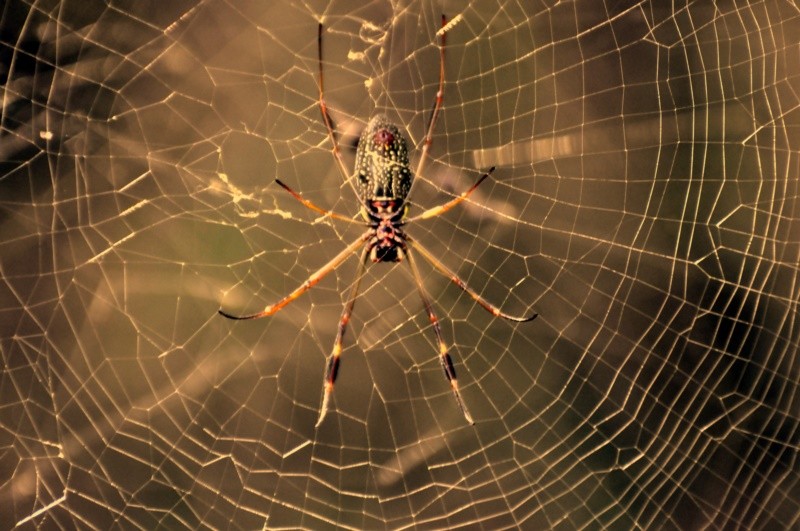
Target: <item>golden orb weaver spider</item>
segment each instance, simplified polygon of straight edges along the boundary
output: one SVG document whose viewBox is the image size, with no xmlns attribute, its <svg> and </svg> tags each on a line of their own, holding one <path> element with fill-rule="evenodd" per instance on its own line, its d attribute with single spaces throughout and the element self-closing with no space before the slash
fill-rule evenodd
<svg viewBox="0 0 800 531">
<path fill-rule="evenodd" d="M 408 205 L 405 201 L 411 188 L 415 175 L 421 174 L 432 143 L 432 134 L 442 105 L 445 68 L 446 17 L 442 15 L 439 80 L 435 103 L 429 119 L 420 157 L 414 174 L 410 171 L 406 140 L 399 128 L 383 115 L 374 116 L 361 135 L 356 154 L 355 171 L 357 176 L 354 188 L 362 204 L 361 211 L 368 228 L 362 235 L 310 276 L 292 292 L 277 302 L 252 315 L 238 316 L 219 310 L 225 318 L 240 320 L 255 319 L 272 315 L 302 295 L 341 264 L 361 246 L 360 265 L 342 312 L 335 341 L 327 363 L 323 385 L 323 396 L 316 427 L 321 424 L 326 415 L 339 368 L 343 337 L 357 298 L 359 287 L 369 258 L 373 262 L 399 262 L 406 259 L 437 339 L 441 364 L 462 414 L 470 424 L 474 422 L 460 395 L 455 369 L 430 300 L 426 292 L 412 250 L 420 255 L 494 316 L 517 322 L 532 321 L 538 314 L 522 317 L 508 315 L 484 299 L 426 249 L 404 232 L 403 227 L 406 223 L 426 219 L 443 214 L 463 201 L 494 171 L 494 167 L 484 174 L 466 191 L 447 203 L 427 210 L 406 220 Z M 318 27 L 319 106 L 332 146 L 332 153 L 346 182 L 351 178 L 345 166 L 324 97 L 324 83 L 322 57 L 323 26 L 321 22 Z M 309 209 L 342 221 L 362 224 L 357 220 L 319 207 L 276 179 L 277 183 Z"/>
</svg>

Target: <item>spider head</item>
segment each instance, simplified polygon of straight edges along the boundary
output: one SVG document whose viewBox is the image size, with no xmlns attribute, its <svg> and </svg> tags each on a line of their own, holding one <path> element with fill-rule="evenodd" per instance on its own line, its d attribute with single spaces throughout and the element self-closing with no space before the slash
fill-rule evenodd
<svg viewBox="0 0 800 531">
<path fill-rule="evenodd" d="M 396 125 L 391 122 L 385 115 L 377 115 L 371 119 L 360 138 L 356 155 L 355 171 L 357 176 L 356 185 L 360 198 L 364 201 L 379 199 L 390 199 L 403 200 L 408 195 L 413 178 L 409 165 L 407 144 L 404 136 Z"/>
<path fill-rule="evenodd" d="M 404 259 L 405 235 L 401 227 L 397 225 L 395 219 L 392 215 L 378 214 L 373 212 L 371 215 L 373 219 L 372 225 L 374 229 L 374 235 L 370 243 L 370 257 L 373 262 L 398 262 Z"/>
<path fill-rule="evenodd" d="M 378 244 L 371 249 L 370 256 L 371 260 L 376 263 L 379 262 L 398 262 L 402 261 L 405 255 L 403 249 L 394 245 L 388 246 Z"/>
</svg>

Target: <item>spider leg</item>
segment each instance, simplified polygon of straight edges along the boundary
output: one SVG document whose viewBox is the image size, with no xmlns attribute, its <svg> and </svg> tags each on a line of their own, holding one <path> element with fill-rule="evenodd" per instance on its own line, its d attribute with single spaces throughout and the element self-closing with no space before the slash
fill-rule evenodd
<svg viewBox="0 0 800 531">
<path fill-rule="evenodd" d="M 406 223 L 422 219 L 426 219 L 440 215 L 446 212 L 459 204 L 470 196 L 474 191 L 484 180 L 490 176 L 496 167 L 492 167 L 485 173 L 466 191 L 459 196 L 442 205 L 428 209 L 420 214 L 405 221 Z"/>
<path fill-rule="evenodd" d="M 322 47 L 323 24 L 319 22 L 318 29 L 318 64 L 319 74 L 318 78 L 319 100 L 318 102 L 324 123 L 328 132 L 328 135 L 332 145 L 332 151 L 341 174 L 345 181 L 349 183 L 354 192 L 358 196 L 342 157 L 341 151 L 338 142 L 331 117 L 330 117 L 324 97 L 324 78 L 322 57 L 323 52 Z"/>
<path fill-rule="evenodd" d="M 432 305 L 424 288 L 421 276 L 411 250 L 406 248 L 406 256 L 414 278 L 419 293 L 434 330 L 437 340 L 439 348 L 440 360 L 444 371 L 453 391 L 457 403 L 465 418 L 471 424 L 475 424 L 461 397 L 459 391 L 457 378 L 454 366 L 443 338 L 439 324 L 438 319 L 434 313 Z"/>
<path fill-rule="evenodd" d="M 370 229 L 363 234 L 357 239 L 314 273 L 308 277 L 308 279 L 292 292 L 277 302 L 267 307 L 262 311 L 254 314 L 242 316 L 236 316 L 228 313 L 220 309 L 219 313 L 227 318 L 237 320 L 243 320 L 256 319 L 272 315 L 296 299 L 315 285 L 325 276 L 329 273 L 334 270 L 352 254 L 355 250 L 370 238 L 374 234 L 374 230 Z"/>
<path fill-rule="evenodd" d="M 323 396 L 318 419 L 314 427 L 319 427 L 326 415 L 329 407 L 330 396 L 333 390 L 336 378 L 338 373 L 344 333 L 351 316 L 357 297 L 359 287 L 365 271 L 371 247 L 369 244 L 365 246 L 361 256 L 360 264 L 356 276 L 340 318 L 337 334 L 332 351 L 328 359 L 323 385 Z"/>
<path fill-rule="evenodd" d="M 446 25 L 446 17 L 443 13 L 441 18 L 442 22 L 440 53 L 439 83 L 435 102 L 428 123 L 426 134 L 423 143 L 422 151 L 415 173 L 417 176 L 421 175 L 432 143 L 432 136 L 443 101 L 444 95 L 445 57 L 446 34 L 443 30 Z"/>
<path fill-rule="evenodd" d="M 304 198 L 297 192 L 296 192 L 287 185 L 278 179 L 274 181 L 287 191 L 296 199 L 308 208 L 331 218 L 346 221 L 352 223 L 363 224 L 355 219 L 354 219 L 323 208 Z"/>
<path fill-rule="evenodd" d="M 529 316 L 518 317 L 507 314 L 503 312 L 497 307 L 488 302 L 472 289 L 461 279 L 441 262 L 429 251 L 417 242 L 406 235 L 407 246 L 412 247 L 416 250 L 439 271 L 472 297 L 476 302 L 493 315 L 499 317 L 512 321 L 521 322 L 526 322 L 534 319 L 539 315 L 535 313 Z"/>
</svg>

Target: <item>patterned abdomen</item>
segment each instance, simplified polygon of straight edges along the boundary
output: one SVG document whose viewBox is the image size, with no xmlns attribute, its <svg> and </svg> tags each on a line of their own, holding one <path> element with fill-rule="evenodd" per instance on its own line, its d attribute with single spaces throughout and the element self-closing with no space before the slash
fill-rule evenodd
<svg viewBox="0 0 800 531">
<path fill-rule="evenodd" d="M 385 115 L 376 115 L 370 121 L 360 138 L 355 161 L 356 187 L 360 198 L 364 203 L 376 200 L 398 200 L 402 202 L 408 194 L 414 177 L 409 168 L 408 151 L 405 138 L 397 126 L 390 122 Z"/>
</svg>

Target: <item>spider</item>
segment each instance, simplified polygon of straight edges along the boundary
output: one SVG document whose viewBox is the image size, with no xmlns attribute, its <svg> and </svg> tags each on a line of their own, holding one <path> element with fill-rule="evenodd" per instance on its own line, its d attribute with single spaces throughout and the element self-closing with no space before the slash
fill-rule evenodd
<svg viewBox="0 0 800 531">
<path fill-rule="evenodd" d="M 356 154 L 354 185 L 344 163 L 334 128 L 324 97 L 324 82 L 322 56 L 323 24 L 318 25 L 318 105 L 332 145 L 333 156 L 345 180 L 351 183 L 361 203 L 361 214 L 368 228 L 364 233 L 309 277 L 292 292 L 260 312 L 250 315 L 238 316 L 219 310 L 224 317 L 238 320 L 255 319 L 273 315 L 314 286 L 341 264 L 361 246 L 360 265 L 340 317 L 337 333 L 324 375 L 322 401 L 315 427 L 319 427 L 326 415 L 340 365 L 343 337 L 358 295 L 358 290 L 368 262 L 407 262 L 436 336 L 441 364 L 454 394 L 458 406 L 469 424 L 475 424 L 460 395 L 455 369 L 430 299 L 423 286 L 422 277 L 416 263 L 415 252 L 420 255 L 494 316 L 517 322 L 532 321 L 537 315 L 518 317 L 507 314 L 485 300 L 423 246 L 404 231 L 405 224 L 441 215 L 464 201 L 494 171 L 494 167 L 484 174 L 467 190 L 447 203 L 427 210 L 410 218 L 406 218 L 409 206 L 406 200 L 415 176 L 422 173 L 432 142 L 432 134 L 442 105 L 445 69 L 446 17 L 442 16 L 438 91 L 423 142 L 421 154 L 415 172 L 411 173 L 406 140 L 399 128 L 384 115 L 374 115 L 361 135 Z M 341 221 L 363 224 L 357 220 L 319 207 L 276 178 L 277 183 L 309 209 Z"/>
</svg>

